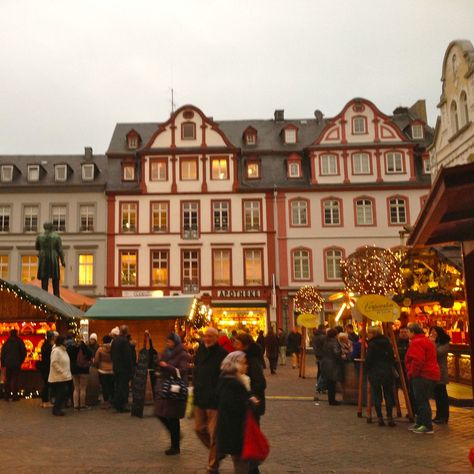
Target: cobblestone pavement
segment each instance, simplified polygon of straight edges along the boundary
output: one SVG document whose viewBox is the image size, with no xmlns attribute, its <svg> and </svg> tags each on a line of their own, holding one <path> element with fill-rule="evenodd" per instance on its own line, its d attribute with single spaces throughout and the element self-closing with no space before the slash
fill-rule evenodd
<svg viewBox="0 0 474 474">
<path fill-rule="evenodd" d="M 277 376 L 266 375 L 269 382 L 267 412 L 262 421 L 262 426 L 271 444 L 270 456 L 260 469 L 264 473 L 472 473 L 467 460 L 468 451 L 474 444 L 474 410 L 456 408 L 452 410 L 451 420 L 448 426 L 437 427 L 434 436 L 412 434 L 407 431 L 408 423 L 405 419 L 399 421 L 395 428 L 379 427 L 356 417 L 356 409 L 352 406 L 329 407 L 322 399 L 318 404 L 311 399 L 314 394 L 315 373 L 313 359 L 308 357 L 309 366 L 306 379 L 299 378 L 297 370 L 279 367 Z M 23 400 L 17 403 L 0 401 L 0 473 L 55 473 L 59 472 L 108 473 L 151 473 L 204 474 L 207 454 L 193 433 L 193 420 L 183 420 L 182 425 L 184 435 L 181 456 L 167 457 L 162 452 L 168 448 L 168 438 L 160 424 L 152 415 L 152 407 L 146 407 L 144 419 L 131 418 L 128 414 L 116 414 L 97 408 L 77 413 L 67 409 L 67 416 L 62 418 L 53 417 L 49 410 L 39 408 L 39 400 Z M 227 458 L 222 464 L 221 473 L 232 473 L 232 463 Z"/>
</svg>

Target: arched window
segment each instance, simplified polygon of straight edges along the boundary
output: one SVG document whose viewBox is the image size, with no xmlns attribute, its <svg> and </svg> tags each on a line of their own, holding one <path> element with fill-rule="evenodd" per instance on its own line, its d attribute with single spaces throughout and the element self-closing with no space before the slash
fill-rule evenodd
<svg viewBox="0 0 474 474">
<path fill-rule="evenodd" d="M 457 109 L 457 105 L 455 101 L 454 100 L 451 104 L 451 122 L 452 130 L 453 134 L 458 132 L 459 128 L 459 123 Z"/>
<path fill-rule="evenodd" d="M 469 117 L 467 100 L 467 96 L 465 91 L 464 90 L 461 94 L 460 99 L 460 108 L 461 122 L 461 126 L 462 126 L 466 125 L 469 121 Z"/>
</svg>

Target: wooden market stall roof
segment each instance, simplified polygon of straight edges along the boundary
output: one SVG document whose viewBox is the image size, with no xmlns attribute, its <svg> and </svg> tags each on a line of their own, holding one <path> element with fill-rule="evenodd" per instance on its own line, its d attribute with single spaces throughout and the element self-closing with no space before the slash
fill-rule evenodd
<svg viewBox="0 0 474 474">
<path fill-rule="evenodd" d="M 63 301 L 69 304 L 84 310 L 89 308 L 95 304 L 96 300 L 68 289 L 61 286 L 60 289 L 60 296 Z M 28 283 L 28 284 L 36 287 L 41 288 L 41 280 L 35 279 Z M 52 293 L 52 285 L 50 280 L 48 292 Z"/>
<path fill-rule="evenodd" d="M 22 283 L 9 281 L 0 279 L 0 318 L 4 320 L 9 318 L 27 320 L 38 320 L 45 319 L 45 314 L 68 318 L 80 318 L 84 316 L 83 312 L 77 308 L 65 302 L 61 299 L 37 287 Z"/>
<path fill-rule="evenodd" d="M 195 309 L 197 301 L 193 296 L 165 296 L 161 297 L 117 297 L 99 298 L 94 306 L 91 307 L 85 314 L 85 318 L 96 320 L 119 319 L 123 320 L 158 319 L 167 319 L 188 317 Z"/>
</svg>

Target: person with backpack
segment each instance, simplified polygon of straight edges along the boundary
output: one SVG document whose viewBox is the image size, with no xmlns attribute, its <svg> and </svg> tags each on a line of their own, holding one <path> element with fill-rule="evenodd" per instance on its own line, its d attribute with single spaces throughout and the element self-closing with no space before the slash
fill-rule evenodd
<svg viewBox="0 0 474 474">
<path fill-rule="evenodd" d="M 13 401 L 19 401 L 19 378 L 21 370 L 21 366 L 26 358 L 26 350 L 25 345 L 22 339 L 18 337 L 18 333 L 16 329 L 11 329 L 9 338 L 8 338 L 3 345 L 1 352 L 1 367 L 6 369 L 6 374 L 4 392 L 4 400 L 9 402 L 10 396 Z"/>
<path fill-rule="evenodd" d="M 73 398 L 73 405 L 76 410 L 87 409 L 86 402 L 86 391 L 88 380 L 90 367 L 92 363 L 93 355 L 90 349 L 81 338 L 77 338 L 75 343 L 67 347 L 67 351 L 69 356 L 74 387 Z"/>
</svg>

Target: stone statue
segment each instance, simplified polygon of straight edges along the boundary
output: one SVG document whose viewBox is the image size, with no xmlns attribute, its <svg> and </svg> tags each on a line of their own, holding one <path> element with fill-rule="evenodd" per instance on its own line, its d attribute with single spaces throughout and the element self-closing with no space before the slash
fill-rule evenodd
<svg viewBox="0 0 474 474">
<path fill-rule="evenodd" d="M 50 221 L 43 224 L 44 232 L 37 236 L 35 247 L 39 252 L 38 257 L 39 261 L 38 266 L 37 278 L 41 280 L 42 289 L 48 291 L 49 278 L 52 278 L 53 292 L 55 296 L 60 297 L 60 288 L 59 284 L 60 278 L 60 274 L 59 261 L 65 268 L 65 262 L 61 238 L 53 229 L 53 225 Z"/>
</svg>

